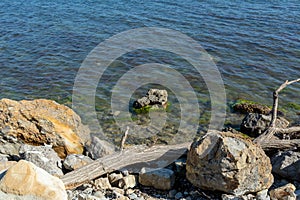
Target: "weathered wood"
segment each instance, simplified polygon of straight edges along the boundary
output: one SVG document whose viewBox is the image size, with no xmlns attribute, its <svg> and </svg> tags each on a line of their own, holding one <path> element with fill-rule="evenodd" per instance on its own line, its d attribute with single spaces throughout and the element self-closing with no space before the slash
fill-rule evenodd
<svg viewBox="0 0 300 200">
<path fill-rule="evenodd" d="M 127 125 L 126 130 L 121 139 L 120 148 L 121 151 L 123 151 L 127 137 L 128 137 L 129 129 L 129 128 Z"/>
<path fill-rule="evenodd" d="M 264 141 L 260 143 L 260 145 L 264 151 L 269 152 L 275 151 L 279 149 L 282 150 L 287 150 L 295 148 L 300 148 L 300 139 L 287 140 L 279 139 L 273 139 L 275 140 L 268 141 Z"/>
<path fill-rule="evenodd" d="M 293 83 L 298 82 L 300 81 L 300 79 L 295 79 L 297 80 L 290 81 L 286 80 L 285 83 L 282 84 L 278 89 L 273 92 L 273 102 L 272 115 L 272 119 L 270 125 L 270 127 L 274 127 L 276 126 L 275 122 L 276 124 L 277 114 L 278 106 L 279 92 L 283 90 L 284 88 Z"/>
<path fill-rule="evenodd" d="M 164 167 L 171 163 L 184 154 L 190 145 L 190 143 L 182 143 L 184 144 L 170 145 L 164 145 L 148 147 L 144 146 L 135 146 L 128 149 L 124 149 L 123 151 L 112 154 L 96 160 L 92 163 L 82 167 L 67 174 L 62 177 L 62 181 L 64 182 L 66 189 L 72 189 L 103 175 L 107 173 L 125 168 L 133 172 L 138 173 L 142 167 L 146 167 L 157 168 Z"/>
<path fill-rule="evenodd" d="M 273 135 L 280 133 L 286 135 L 291 134 L 300 133 L 300 127 L 296 126 L 297 127 L 281 128 L 277 128 L 276 126 L 277 114 L 278 106 L 279 92 L 283 90 L 284 88 L 293 83 L 298 82 L 300 81 L 300 79 L 295 79 L 297 80 L 289 81 L 285 81 L 278 89 L 274 91 L 273 96 L 273 97 L 272 119 L 269 126 L 267 130 L 257 138 L 253 141 L 258 144 L 266 151 L 279 150 L 277 149 L 283 150 L 293 148 L 299 148 L 300 146 L 300 139 L 285 140 L 281 140 L 277 137 Z"/>
</svg>

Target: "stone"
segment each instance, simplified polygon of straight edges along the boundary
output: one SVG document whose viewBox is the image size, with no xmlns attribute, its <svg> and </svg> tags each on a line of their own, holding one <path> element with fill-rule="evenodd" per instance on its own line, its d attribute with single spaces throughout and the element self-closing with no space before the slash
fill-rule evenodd
<svg viewBox="0 0 300 200">
<path fill-rule="evenodd" d="M 295 191 L 296 199 L 296 200 L 300 200 L 300 189 Z"/>
<path fill-rule="evenodd" d="M 188 153 L 186 167 L 187 172 L 186 177 L 193 185 L 202 189 L 223 191 L 224 192 L 238 196 L 248 193 L 254 193 L 269 188 L 273 182 L 273 177 L 271 173 L 272 166 L 269 159 L 261 148 L 250 140 L 246 139 L 240 135 L 228 132 L 212 131 L 209 132 L 198 141 L 193 143 Z"/>
<path fill-rule="evenodd" d="M 268 194 L 268 190 L 266 189 L 258 192 L 257 191 L 256 198 L 254 199 L 259 200 L 270 200 L 270 198 Z"/>
<path fill-rule="evenodd" d="M 60 158 L 64 158 L 69 154 L 82 154 L 84 146 L 90 139 L 89 131 L 88 127 L 83 125 L 79 116 L 74 111 L 67 107 L 50 100 L 40 99 L 29 101 L 25 100 L 21 101 L 17 101 L 6 99 L 2 99 L 0 102 L 0 132 L 4 133 L 5 135 L 12 136 L 28 144 L 37 146 L 47 144 L 51 144 L 53 148 L 58 154 Z"/>
<path fill-rule="evenodd" d="M 30 162 L 43 169 L 49 173 L 54 176 L 60 177 L 63 176 L 61 160 L 58 156 L 56 152 L 53 150 L 51 146 L 34 146 L 25 144 L 21 146 L 19 154 L 20 153 L 21 158 Z"/>
<path fill-rule="evenodd" d="M 93 162 L 93 160 L 87 156 L 75 154 L 69 154 L 65 159 L 63 162 L 63 165 L 65 169 L 72 171 L 79 168 L 92 162 Z"/>
<path fill-rule="evenodd" d="M 274 189 L 269 192 L 270 194 L 270 198 L 273 200 L 296 200 L 296 196 L 294 192 L 295 192 L 296 188 L 293 184 L 289 183 L 289 184 L 282 186 L 278 188 Z"/>
<path fill-rule="evenodd" d="M 101 198 L 99 199 L 104 198 L 105 198 L 105 195 L 100 191 L 96 191 L 93 195 L 96 197 Z"/>
<path fill-rule="evenodd" d="M 0 164 L 0 173 L 1 173 L 17 163 L 16 161 L 1 161 Z"/>
<path fill-rule="evenodd" d="M 121 194 L 124 195 L 125 193 L 126 192 L 122 189 L 117 187 L 112 187 L 111 190 L 115 193 Z"/>
<path fill-rule="evenodd" d="M 168 94 L 166 90 L 152 89 L 150 89 L 147 93 L 147 95 L 137 100 L 133 103 L 133 107 L 137 109 L 143 108 L 143 107 L 147 106 L 151 106 L 156 105 L 161 106 L 166 109 L 167 103 Z"/>
<path fill-rule="evenodd" d="M 5 172 L 4 172 L 3 176 L 0 181 L 0 191 L 9 194 L 18 195 L 22 196 L 23 195 L 30 195 L 36 198 L 51 200 L 67 200 L 67 194 L 63 182 L 58 178 L 51 175 L 44 170 L 36 166 L 32 163 L 21 159 L 18 163 L 11 167 Z"/>
<path fill-rule="evenodd" d="M 111 185 L 114 186 L 118 187 L 119 186 L 119 182 L 123 177 L 123 175 L 121 173 L 117 174 L 118 173 L 113 173 L 109 175 L 108 178 Z"/>
<path fill-rule="evenodd" d="M 95 136 L 91 136 L 91 142 L 86 148 L 88 152 L 89 157 L 90 157 L 93 159 L 97 159 L 107 155 L 109 155 L 115 152 L 115 147 L 111 144 L 108 142 L 104 140 L 102 140 Z"/>
<path fill-rule="evenodd" d="M 22 145 L 21 143 L 0 143 L 0 153 L 5 155 L 12 159 L 17 161 L 18 160 L 20 159 L 19 152 Z"/>
<path fill-rule="evenodd" d="M 237 103 L 233 105 L 233 109 L 236 113 L 237 112 L 244 114 L 251 113 L 255 113 L 267 115 L 270 114 L 271 110 L 268 106 L 255 103 L 249 102 L 243 102 L 241 103 Z"/>
<path fill-rule="evenodd" d="M 0 154 L 0 163 L 3 162 L 9 161 L 8 160 L 8 156 L 6 155 Z"/>
<path fill-rule="evenodd" d="M 263 133 L 269 126 L 269 125 L 271 121 L 271 115 L 267 115 L 256 113 L 248 113 L 242 121 L 240 128 L 241 132 L 242 132 L 249 135 L 249 136 L 256 137 Z M 286 128 L 289 126 L 289 122 L 285 119 L 282 117 L 277 117 L 276 124 L 277 127 L 280 128 Z"/>
<path fill-rule="evenodd" d="M 134 200 L 138 199 L 138 196 L 134 193 L 132 193 L 128 195 L 129 199 Z"/>
<path fill-rule="evenodd" d="M 137 181 L 135 176 L 133 175 L 129 175 L 124 177 L 120 179 L 119 180 L 118 187 L 121 188 L 126 189 L 130 188 L 134 188 L 137 184 Z"/>
<path fill-rule="evenodd" d="M 175 196 L 177 193 L 178 192 L 174 189 L 172 190 L 170 190 L 168 194 L 168 197 L 171 198 L 175 198 Z"/>
<path fill-rule="evenodd" d="M 139 183 L 145 186 L 149 186 L 153 187 L 157 189 L 164 190 L 170 190 L 174 186 L 175 180 L 175 174 L 173 170 L 162 168 L 163 169 L 146 168 L 142 168 L 139 174 Z"/>
<path fill-rule="evenodd" d="M 176 192 L 175 199 L 179 200 L 179 199 L 183 198 L 183 194 L 180 192 L 178 192 L 177 194 Z"/>
<path fill-rule="evenodd" d="M 110 189 L 111 187 L 111 185 L 108 179 L 109 178 L 99 178 L 95 180 L 94 179 L 94 184 L 97 189 Z"/>
<path fill-rule="evenodd" d="M 245 195 L 239 196 L 232 195 L 226 194 L 222 194 L 222 197 L 221 195 L 222 200 L 257 200 L 255 196 L 252 194 Z M 266 200 L 268 199 L 263 199 Z"/>
<path fill-rule="evenodd" d="M 299 181 L 300 173 L 300 152 L 288 151 L 284 152 L 280 152 L 276 154 L 271 158 L 272 168 L 272 172 L 285 178 L 297 181 L 298 179 Z"/>
</svg>

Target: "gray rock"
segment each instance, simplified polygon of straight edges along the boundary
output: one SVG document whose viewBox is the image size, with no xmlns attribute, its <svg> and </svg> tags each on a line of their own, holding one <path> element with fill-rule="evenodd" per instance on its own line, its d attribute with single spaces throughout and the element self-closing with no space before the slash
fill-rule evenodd
<svg viewBox="0 0 300 200">
<path fill-rule="evenodd" d="M 132 194 L 128 195 L 129 199 L 134 200 L 138 199 L 138 196 L 134 193 L 130 193 Z"/>
<path fill-rule="evenodd" d="M 186 168 L 187 171 L 186 176 L 189 181 L 194 185 L 203 189 L 222 191 L 236 196 L 240 196 L 249 193 L 254 193 L 269 188 L 273 182 L 273 177 L 271 173 L 271 167 L 270 159 L 267 157 L 262 149 L 251 141 L 245 139 L 241 136 L 228 132 L 210 131 L 198 141 L 193 143 L 188 154 Z"/>
<path fill-rule="evenodd" d="M 0 154 L 0 162 L 4 162 L 8 161 L 8 155 Z"/>
<path fill-rule="evenodd" d="M 175 196 L 177 193 L 178 192 L 174 189 L 172 190 L 170 190 L 168 194 L 168 197 L 171 198 L 175 198 Z"/>
<path fill-rule="evenodd" d="M 19 154 L 20 149 L 22 145 L 23 144 L 17 143 L 0 143 L 0 153 L 8 156 L 14 160 L 16 160 L 16 161 L 20 159 Z"/>
<path fill-rule="evenodd" d="M 179 200 L 179 199 L 183 198 L 183 194 L 180 192 L 178 192 L 177 194 L 176 192 L 175 199 Z"/>
<path fill-rule="evenodd" d="M 287 178 L 293 180 L 299 180 L 300 174 L 300 152 L 286 151 L 288 152 L 280 152 L 275 155 L 271 158 L 272 168 L 272 172 L 277 174 L 285 178 Z"/>
<path fill-rule="evenodd" d="M 168 94 L 166 90 L 152 89 L 150 89 L 147 93 L 147 95 L 146 96 L 141 98 L 137 100 L 133 103 L 133 107 L 138 109 L 149 105 L 156 105 L 164 107 L 168 104 L 167 103 Z"/>
<path fill-rule="evenodd" d="M 103 157 L 103 156 L 112 154 L 115 150 L 115 148 L 113 145 L 106 141 L 102 140 L 95 136 L 92 136 L 91 139 L 91 144 L 90 144 L 86 147 L 90 157 L 93 159 L 97 159 Z"/>
<path fill-rule="evenodd" d="M 89 163 L 93 162 L 93 160 L 92 159 L 88 157 L 83 155 L 73 154 L 69 154 L 66 158 L 63 163 L 63 166 L 68 170 L 74 170 L 79 168 Z"/>
<path fill-rule="evenodd" d="M 295 191 L 296 199 L 296 200 L 300 200 L 300 189 Z"/>
<path fill-rule="evenodd" d="M 256 197 L 255 199 L 258 200 L 270 200 L 270 197 L 268 195 L 268 190 L 266 189 L 264 190 L 263 190 L 259 192 L 257 192 Z"/>
<path fill-rule="evenodd" d="M 53 150 L 51 146 L 33 146 L 25 144 L 23 145 L 22 145 L 19 152 L 22 159 L 29 161 L 33 163 L 39 167 L 43 169 L 52 175 L 59 177 L 63 175 L 62 168 L 61 160 L 58 156 L 56 152 Z"/>
<path fill-rule="evenodd" d="M 157 189 L 164 190 L 171 190 L 175 182 L 175 172 L 169 169 L 164 169 L 142 168 L 140 173 L 139 174 L 139 183 L 145 186 L 151 186 Z"/>
<path fill-rule="evenodd" d="M 264 132 L 268 127 L 271 121 L 271 115 L 266 115 L 255 113 L 248 113 L 242 121 L 240 128 L 242 132 L 251 136 L 256 137 Z M 276 126 L 279 128 L 284 128 L 288 127 L 289 123 L 287 120 L 282 117 L 278 117 L 276 122 Z"/>
</svg>

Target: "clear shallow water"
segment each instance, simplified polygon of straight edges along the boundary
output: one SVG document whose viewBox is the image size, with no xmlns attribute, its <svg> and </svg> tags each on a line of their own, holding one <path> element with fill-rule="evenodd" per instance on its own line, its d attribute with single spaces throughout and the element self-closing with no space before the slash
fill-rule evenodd
<svg viewBox="0 0 300 200">
<path fill-rule="evenodd" d="M 133 28 L 148 27 L 162 27 L 177 30 L 197 40 L 213 58 L 222 75 L 226 87 L 227 99 L 231 101 L 238 98 L 243 98 L 271 105 L 271 96 L 274 89 L 287 79 L 295 79 L 300 77 L 300 3 L 295 0 L 270 2 L 238 1 L 150 1 L 145 2 L 135 1 L 55 1 L 33 0 L 29 1 L 1 0 L 0 8 L 0 98 L 24 99 L 43 98 L 49 98 L 64 103 L 70 102 L 74 80 L 78 69 L 89 52 L 101 42 L 116 34 Z M 112 123 L 113 119 L 109 118 L 111 89 L 120 76 L 135 65 L 152 62 L 169 64 L 185 76 L 196 90 L 202 110 L 210 106 L 208 93 L 205 85 L 199 74 L 195 74 L 190 66 L 182 60 L 174 60 L 174 56 L 166 52 L 154 52 L 136 51 L 125 55 L 105 72 L 105 76 L 100 80 L 96 99 L 100 122 L 105 127 L 112 132 L 116 128 Z M 292 102 L 300 104 L 299 97 L 300 85 L 292 85 L 281 94 L 285 98 L 283 105 Z M 172 108 L 170 120 L 176 128 L 176 115 L 178 111 L 175 97 L 171 96 Z M 135 97 L 139 96 L 145 93 L 147 86 L 135 92 Z"/>
</svg>

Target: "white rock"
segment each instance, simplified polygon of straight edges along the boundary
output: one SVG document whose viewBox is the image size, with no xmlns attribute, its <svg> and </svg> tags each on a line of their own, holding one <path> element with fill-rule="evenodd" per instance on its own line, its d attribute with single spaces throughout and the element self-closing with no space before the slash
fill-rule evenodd
<svg viewBox="0 0 300 200">
<path fill-rule="evenodd" d="M 63 182 L 58 178 L 51 175 L 44 170 L 36 166 L 32 163 L 21 159 L 18 163 L 8 169 L 3 176 L 0 181 L 0 190 L 5 193 L 9 194 L 18 195 L 23 195 L 32 196 L 37 199 L 58 200 L 67 200 L 67 194 Z"/>
</svg>

